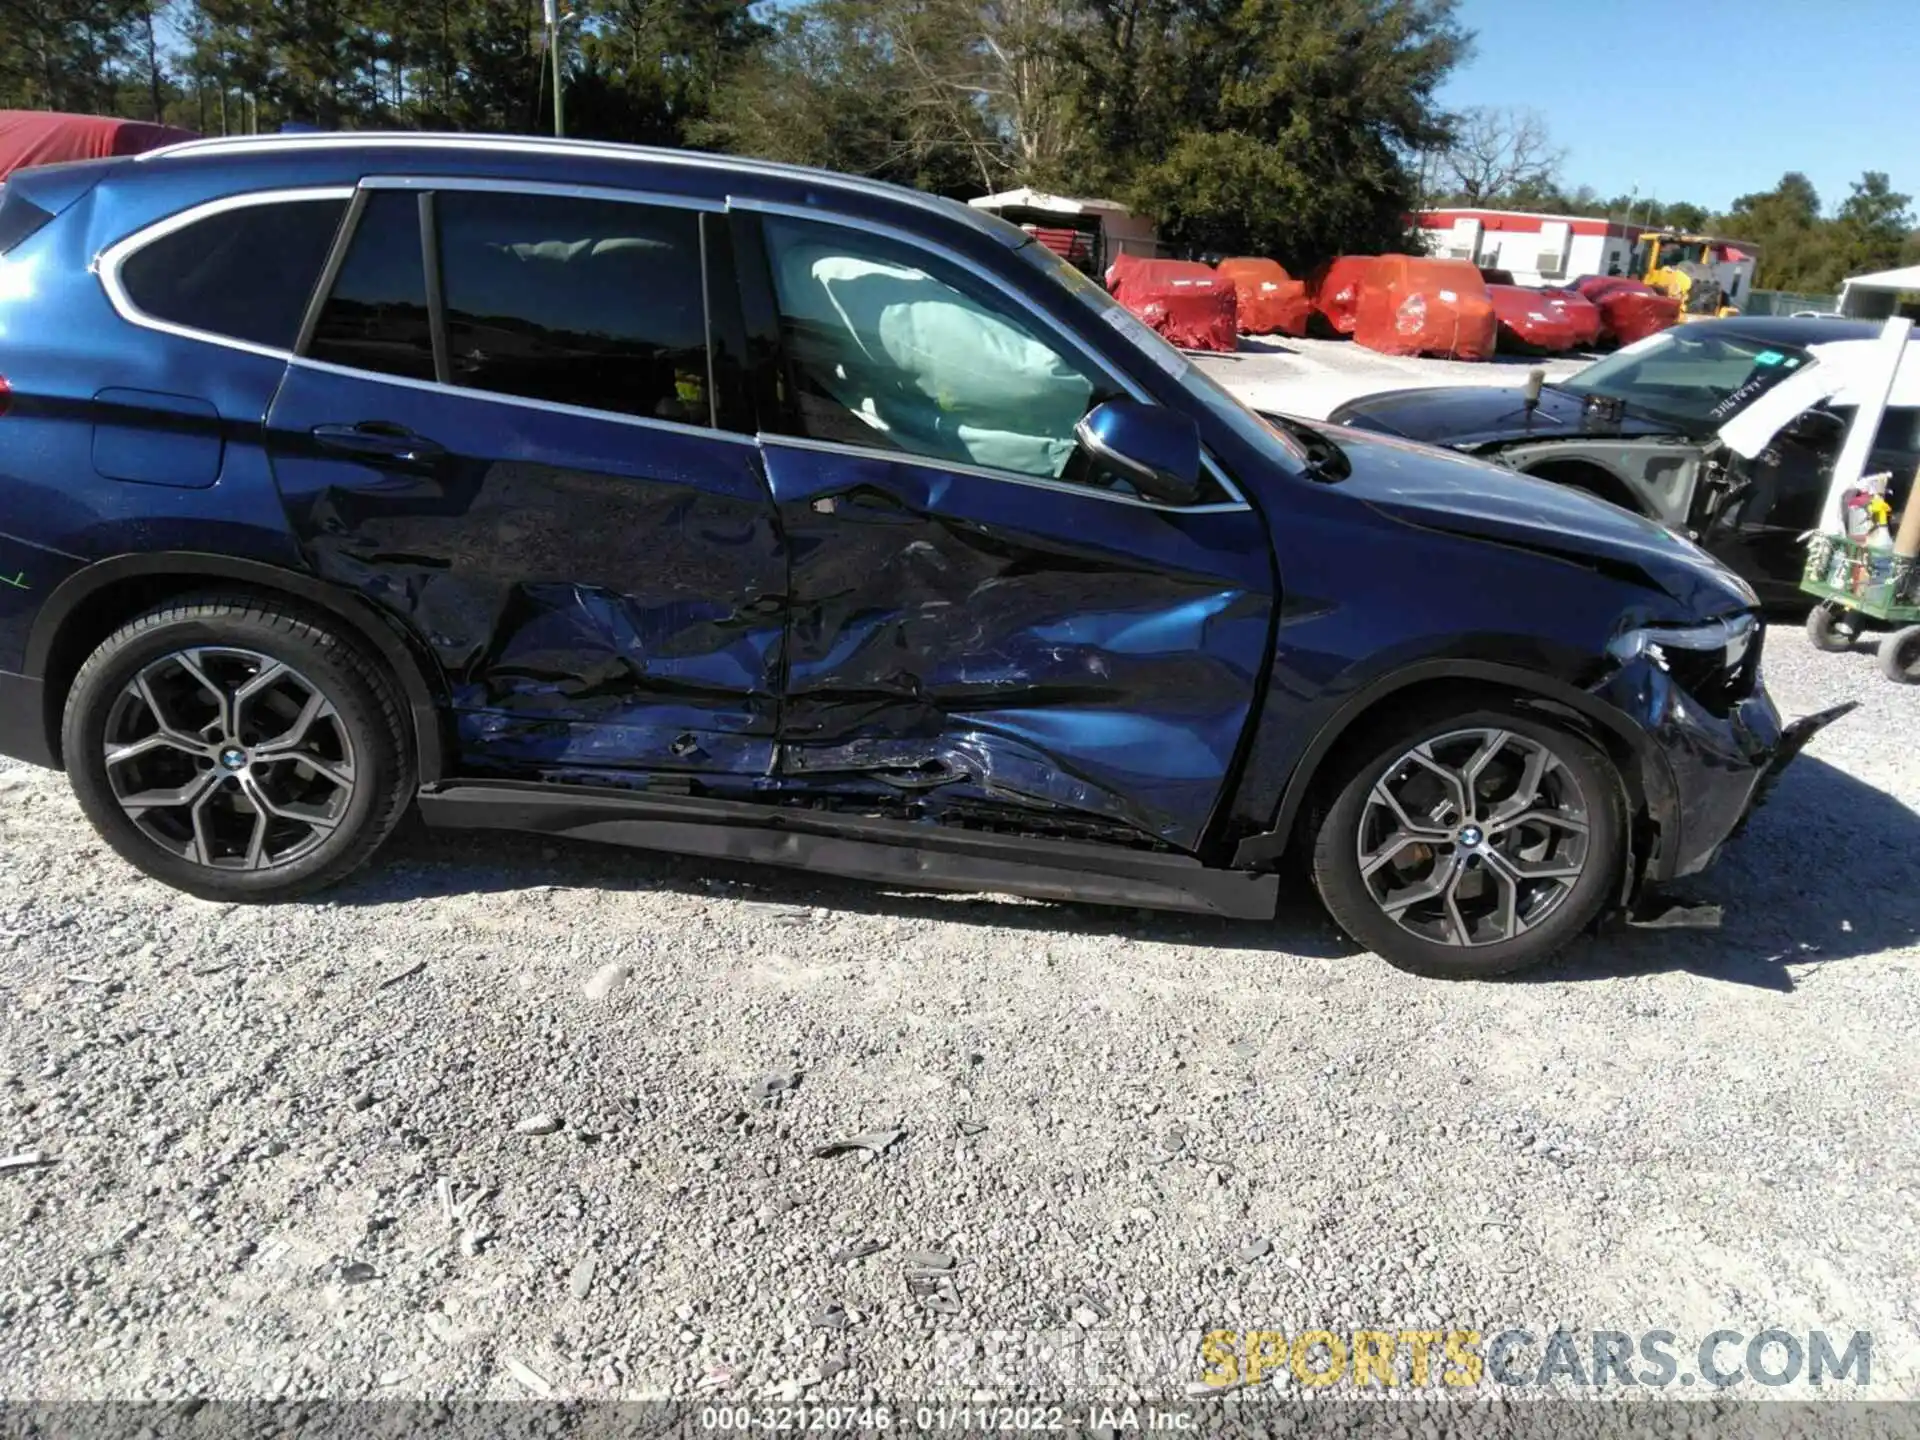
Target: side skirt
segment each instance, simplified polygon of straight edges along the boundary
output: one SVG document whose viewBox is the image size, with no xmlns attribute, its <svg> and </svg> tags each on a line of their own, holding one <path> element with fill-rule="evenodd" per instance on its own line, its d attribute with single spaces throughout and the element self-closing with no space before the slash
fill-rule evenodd
<svg viewBox="0 0 1920 1440">
<path fill-rule="evenodd" d="M 766 863 L 915 888 L 1000 892 L 1044 899 L 1183 911 L 1242 919 L 1269 919 L 1275 914 L 1278 880 L 1271 874 L 1212 869 L 1189 857 L 1083 843 L 944 829 L 893 820 L 819 814 L 737 802 L 530 783 L 454 781 L 423 787 L 418 800 L 423 817 L 432 827 L 525 831 L 683 854 Z"/>
</svg>

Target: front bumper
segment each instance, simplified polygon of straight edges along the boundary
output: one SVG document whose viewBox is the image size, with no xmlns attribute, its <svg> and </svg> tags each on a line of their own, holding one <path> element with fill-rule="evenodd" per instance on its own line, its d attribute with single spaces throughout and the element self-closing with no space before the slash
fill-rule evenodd
<svg viewBox="0 0 1920 1440">
<path fill-rule="evenodd" d="M 1642 855 L 1639 880 L 1653 885 L 1699 873 L 1709 866 L 1763 800 L 1783 770 L 1818 731 L 1856 708 L 1853 701 L 1782 726 L 1779 713 L 1763 684 L 1756 681 L 1751 693 L 1719 715 L 1700 703 L 1651 660 L 1643 656 L 1621 667 L 1594 693 L 1630 716 L 1651 742 L 1642 752 L 1640 780 L 1652 825 L 1649 853 Z"/>
</svg>

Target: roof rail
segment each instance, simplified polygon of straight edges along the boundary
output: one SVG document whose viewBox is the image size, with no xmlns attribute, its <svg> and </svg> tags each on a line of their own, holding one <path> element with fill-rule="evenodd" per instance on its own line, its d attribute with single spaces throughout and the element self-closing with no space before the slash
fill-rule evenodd
<svg viewBox="0 0 1920 1440">
<path fill-rule="evenodd" d="M 951 216 L 971 214 L 964 205 L 889 182 L 811 167 L 706 152 L 542 136 L 400 131 L 336 131 L 217 137 L 188 141 L 141 153 L 135 161 L 151 163 L 206 154 L 223 155 L 333 149 L 438 149 L 514 155 L 563 156 L 720 169 L 740 173 L 798 180 L 909 204 Z"/>
</svg>

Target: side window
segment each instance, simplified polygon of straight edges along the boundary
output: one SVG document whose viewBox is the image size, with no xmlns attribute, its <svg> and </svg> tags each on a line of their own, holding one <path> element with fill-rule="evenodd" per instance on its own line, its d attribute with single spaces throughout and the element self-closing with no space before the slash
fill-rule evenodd
<svg viewBox="0 0 1920 1440">
<path fill-rule="evenodd" d="M 1920 408 L 1890 405 L 1886 410 L 1876 436 L 1874 450 L 1889 452 L 1889 458 L 1896 455 L 1905 458 L 1909 472 L 1915 459 L 1920 459 Z"/>
<path fill-rule="evenodd" d="M 702 426 L 711 424 L 699 218 L 695 211 L 611 201 L 501 192 L 442 191 L 435 197 L 451 380 L 464 387 Z"/>
<path fill-rule="evenodd" d="M 1870 464 L 1883 465 L 1906 457 L 1909 471 L 1913 459 L 1920 459 L 1920 409 L 1908 406 L 1889 405 L 1884 412 L 1872 444 Z M 1821 449 L 1829 461 L 1837 455 L 1856 417 L 1857 406 L 1828 404 L 1825 408 L 1838 420 L 1838 426 Z"/>
<path fill-rule="evenodd" d="M 0 181 L 0 256 L 4 254 L 30 237 L 54 218 L 52 214 L 42 209 L 16 190 L 10 193 L 5 183 Z"/>
<path fill-rule="evenodd" d="M 377 189 L 370 192 L 341 268 L 321 312 L 307 350 L 311 358 L 359 369 L 424 380 L 436 379 L 417 194 Z"/>
<path fill-rule="evenodd" d="M 154 319 L 259 345 L 290 350 L 294 345 L 314 287 L 329 253 L 347 204 L 344 199 L 270 201 L 215 213 L 155 239 L 125 257 L 119 278 L 132 304 Z"/>
<path fill-rule="evenodd" d="M 963 272 L 908 246 L 833 224 L 767 217 L 764 227 L 780 315 L 791 421 L 803 437 L 870 446 L 1045 478 L 1060 478 L 1076 451 L 1074 427 L 1098 399 L 1106 398 L 1092 376 L 1038 335 L 1014 304 Z"/>
</svg>

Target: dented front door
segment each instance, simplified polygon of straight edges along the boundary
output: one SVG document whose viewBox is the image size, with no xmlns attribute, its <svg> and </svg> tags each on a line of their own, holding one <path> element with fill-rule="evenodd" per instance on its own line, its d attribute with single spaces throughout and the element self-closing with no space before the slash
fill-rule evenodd
<svg viewBox="0 0 1920 1440">
<path fill-rule="evenodd" d="M 765 438 L 765 461 L 791 556 L 788 677 L 781 735 L 781 773 L 824 783 L 864 776 L 897 786 L 937 813 L 944 804 L 1040 816 L 1071 834 L 1075 821 L 1124 827 L 1187 849 L 1198 845 L 1231 771 L 1265 661 L 1273 600 L 1271 555 L 1260 518 L 1238 503 L 1181 512 L 1067 483 L 1037 483 L 852 447 Z"/>
<path fill-rule="evenodd" d="M 1141 837 L 1197 849 L 1231 774 L 1265 668 L 1274 598 L 1272 551 L 1261 519 L 1216 477 L 1193 506 L 1161 506 L 1097 470 L 1076 442 L 1076 425 L 1092 407 L 1132 386 L 1008 277 L 917 239 L 809 217 L 769 217 L 742 232 L 740 276 L 750 318 L 777 330 L 783 370 L 778 402 L 761 417 L 763 459 L 789 557 L 789 622 L 778 770 L 789 784 L 907 799 L 907 812 L 936 821 L 965 818 L 1099 840 Z"/>
</svg>

